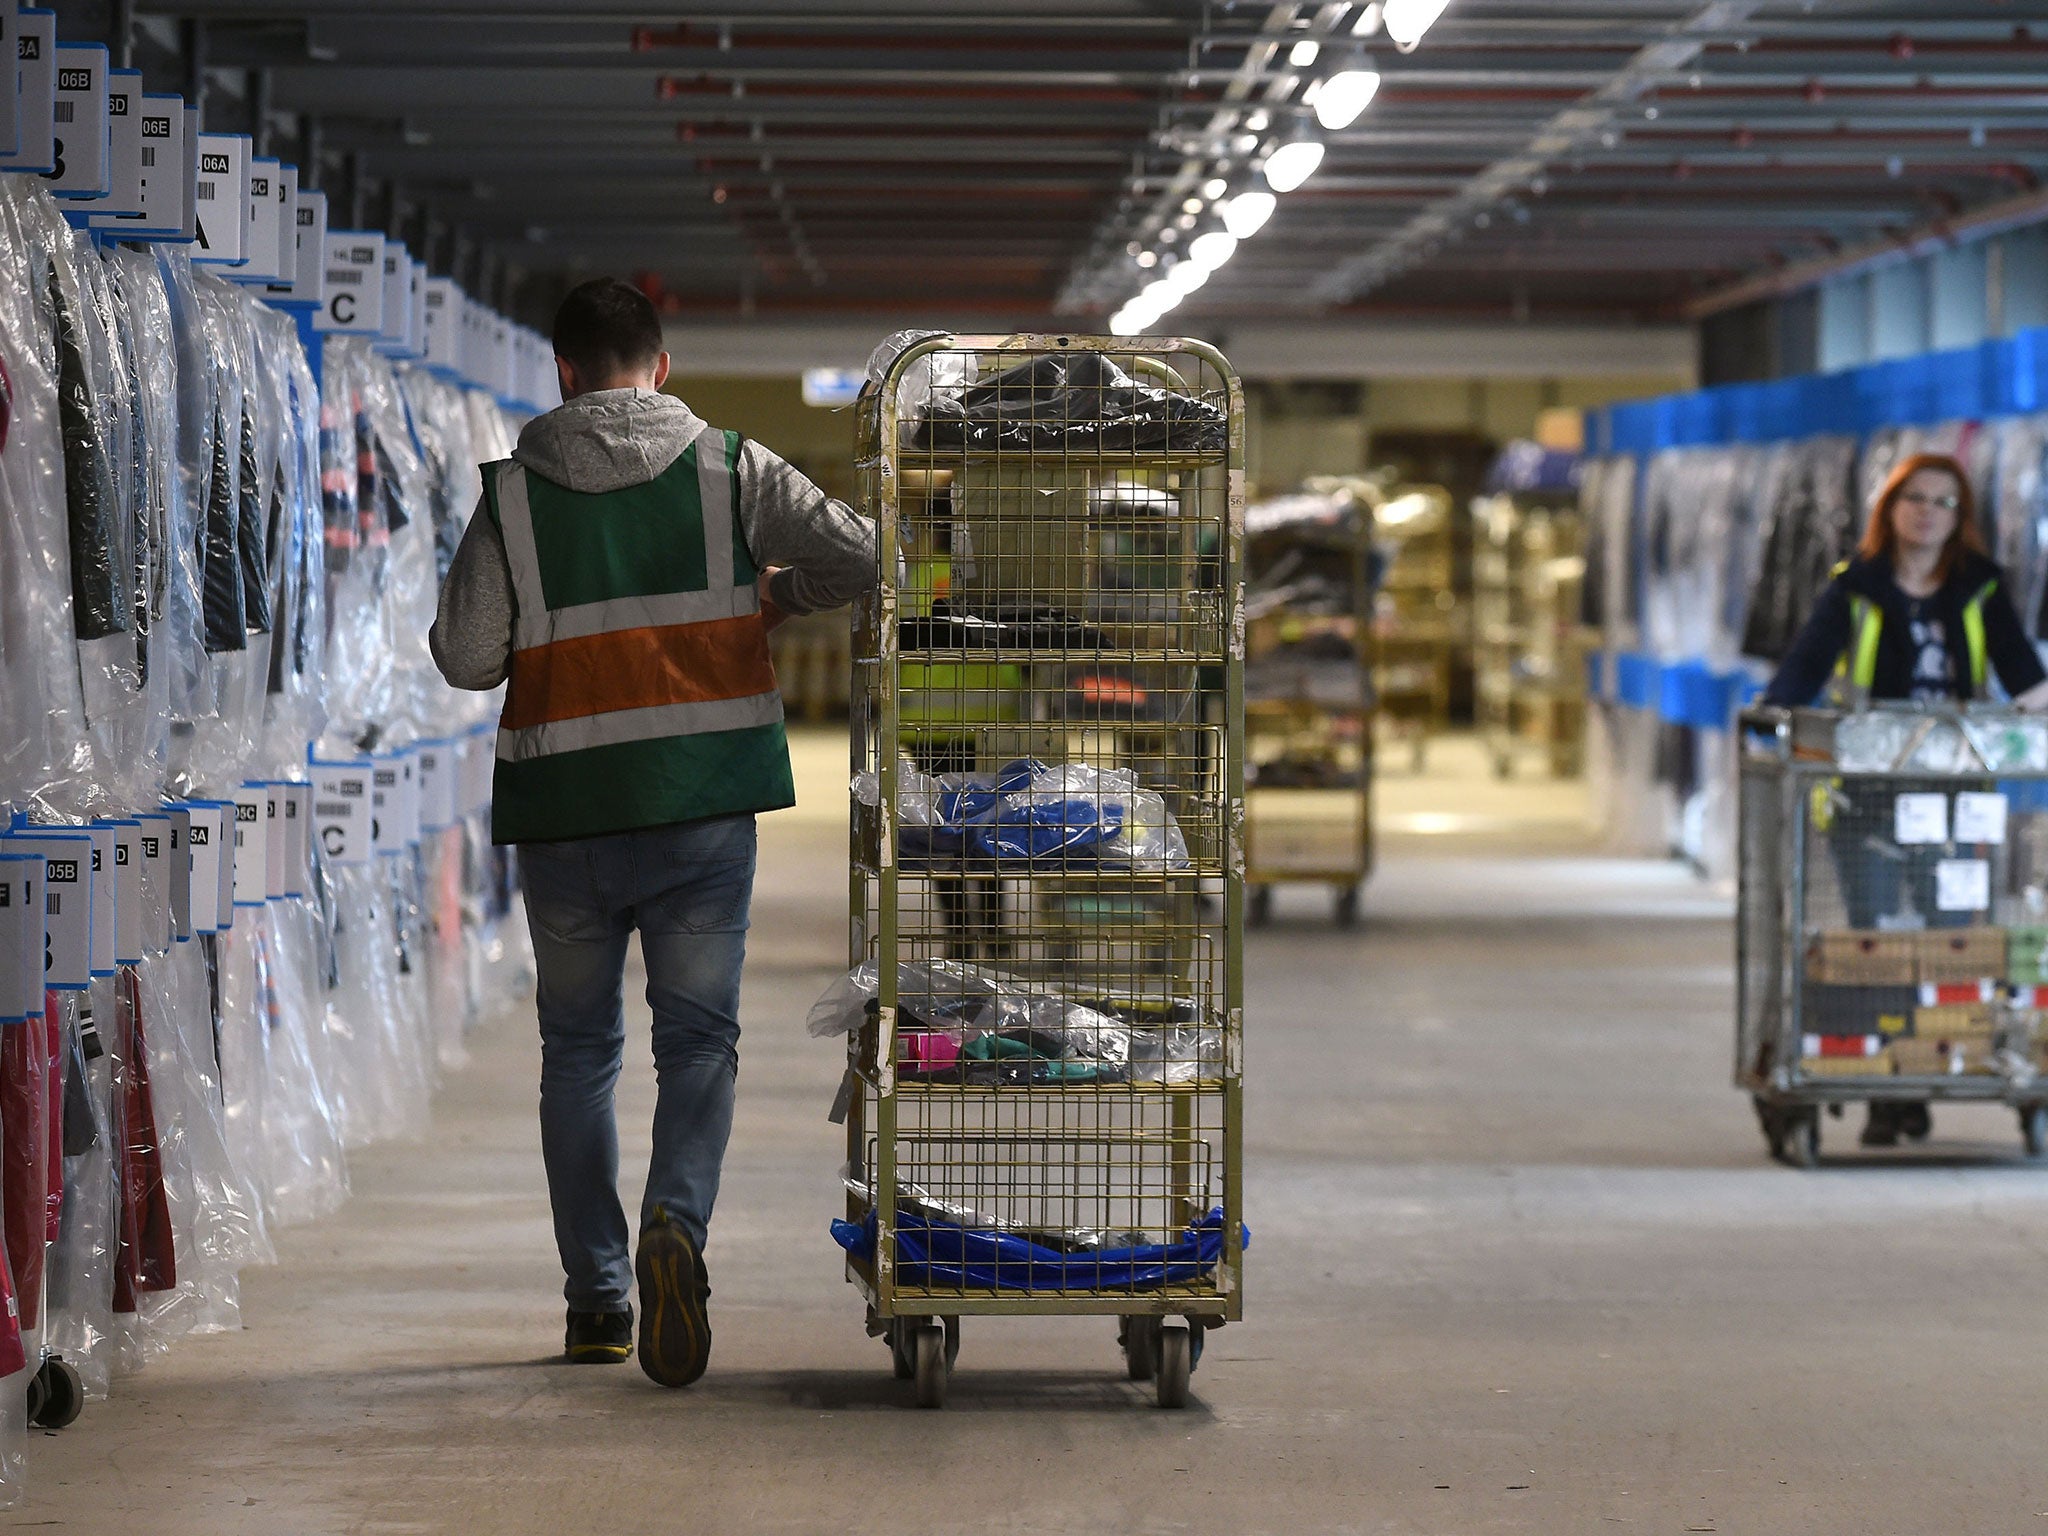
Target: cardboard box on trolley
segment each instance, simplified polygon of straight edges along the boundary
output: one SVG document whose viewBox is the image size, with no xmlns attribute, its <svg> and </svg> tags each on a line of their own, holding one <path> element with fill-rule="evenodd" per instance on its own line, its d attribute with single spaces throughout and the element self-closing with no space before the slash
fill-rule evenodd
<svg viewBox="0 0 2048 1536">
<path fill-rule="evenodd" d="M 1805 959 L 1805 976 L 1811 982 L 1866 986 L 1914 986 L 1919 980 L 1915 939 L 1913 934 L 1865 930 L 1839 930 L 1816 933 L 1809 941 Z"/>
</svg>

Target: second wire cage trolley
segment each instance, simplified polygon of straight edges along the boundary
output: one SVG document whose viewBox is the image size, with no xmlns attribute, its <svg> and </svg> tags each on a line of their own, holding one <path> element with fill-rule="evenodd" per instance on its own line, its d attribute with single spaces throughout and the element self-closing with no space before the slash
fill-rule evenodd
<svg viewBox="0 0 2048 1536">
<path fill-rule="evenodd" d="M 883 580 L 854 621 L 851 998 L 848 1020 L 846 1219 L 834 1225 L 877 1334 L 923 1407 L 943 1405 L 963 1315 L 1084 1314 L 1115 1318 L 1128 1376 L 1152 1382 L 1161 1406 L 1183 1406 L 1204 1331 L 1241 1315 L 1242 620 L 1243 416 L 1240 386 L 1220 353 L 1197 341 L 915 333 L 884 344 L 859 406 L 858 478 L 863 509 L 877 521 Z"/>
</svg>

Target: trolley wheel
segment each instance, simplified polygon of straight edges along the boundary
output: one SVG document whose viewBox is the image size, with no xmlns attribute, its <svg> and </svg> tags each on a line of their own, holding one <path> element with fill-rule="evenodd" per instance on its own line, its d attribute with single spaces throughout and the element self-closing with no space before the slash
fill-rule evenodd
<svg viewBox="0 0 2048 1536">
<path fill-rule="evenodd" d="M 949 1374 L 946 1353 L 946 1331 L 939 1323 L 926 1321 L 917 1325 L 914 1336 L 914 1373 L 916 1406 L 923 1409 L 939 1409 L 945 1406 Z"/>
<path fill-rule="evenodd" d="M 957 1361 L 960 1348 L 961 1334 L 961 1318 L 955 1313 L 944 1318 L 943 1323 L 945 1339 L 945 1362 L 949 1373 Z"/>
<path fill-rule="evenodd" d="M 893 1373 L 896 1380 L 910 1380 L 915 1374 L 913 1327 L 911 1319 L 895 1318 L 889 1321 L 887 1336 L 891 1352 Z"/>
<path fill-rule="evenodd" d="M 1820 1147 L 1820 1117 L 1814 1106 L 1800 1106 L 1783 1111 L 1783 1159 L 1796 1168 L 1811 1169 L 1818 1166 Z"/>
<path fill-rule="evenodd" d="M 32 1425 L 39 1421 L 48 1399 L 48 1386 L 43 1370 L 39 1368 L 29 1376 L 25 1391 L 26 1407 L 25 1421 Z"/>
<path fill-rule="evenodd" d="M 1361 895 L 1361 886 L 1357 883 L 1337 888 L 1334 903 L 1334 920 L 1339 927 L 1348 928 L 1355 926 L 1358 920 Z"/>
<path fill-rule="evenodd" d="M 1928 1139 L 1932 1132 L 1931 1111 L 1926 1102 L 1914 1102 L 1899 1106 L 1898 1123 L 1901 1134 L 1911 1141 L 1920 1142 Z"/>
<path fill-rule="evenodd" d="M 1150 1381 L 1156 1376 L 1160 1324 L 1157 1318 L 1146 1316 L 1127 1316 L 1122 1321 L 1118 1340 L 1124 1352 L 1128 1378 L 1133 1381 Z"/>
<path fill-rule="evenodd" d="M 2028 1157 L 2039 1158 L 2048 1152 L 2048 1104 L 2036 1103 L 2020 1107 L 2019 1118 L 2024 1147 Z"/>
<path fill-rule="evenodd" d="M 31 1414 L 30 1422 L 48 1430 L 60 1430 L 74 1423 L 81 1414 L 85 1401 L 85 1393 L 79 1373 L 67 1360 L 53 1356 L 45 1361 L 36 1374 L 36 1379 L 43 1384 L 43 1399 L 38 1411 Z"/>
<path fill-rule="evenodd" d="M 1192 1367 L 1192 1344 L 1190 1331 L 1185 1322 L 1176 1320 L 1159 1325 L 1155 1379 L 1156 1400 L 1159 1408 L 1172 1410 L 1185 1409 L 1189 1399 L 1189 1380 Z"/>
<path fill-rule="evenodd" d="M 1264 883 L 1250 886 L 1247 891 L 1246 920 L 1252 926 L 1261 928 L 1271 922 L 1273 899 L 1273 887 Z"/>
</svg>

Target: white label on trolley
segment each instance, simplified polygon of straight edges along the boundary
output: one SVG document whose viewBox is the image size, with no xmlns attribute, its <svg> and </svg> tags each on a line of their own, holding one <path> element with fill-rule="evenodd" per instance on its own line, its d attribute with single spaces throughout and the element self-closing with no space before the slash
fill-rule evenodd
<svg viewBox="0 0 2048 1536">
<path fill-rule="evenodd" d="M 1935 864 L 1937 910 L 1948 912 L 1971 912 L 1988 910 L 1990 906 L 1990 861 L 1979 859 L 1944 859 Z"/>
<path fill-rule="evenodd" d="M 1960 844 L 2003 844 L 2006 840 L 2008 809 L 2007 797 L 2002 793 L 1990 791 L 1963 791 L 1956 795 L 1954 818 L 1954 840 Z"/>
<path fill-rule="evenodd" d="M 1899 793 L 1895 798 L 1894 841 L 1901 846 L 1942 844 L 1948 841 L 1948 803 L 1945 793 Z"/>
</svg>

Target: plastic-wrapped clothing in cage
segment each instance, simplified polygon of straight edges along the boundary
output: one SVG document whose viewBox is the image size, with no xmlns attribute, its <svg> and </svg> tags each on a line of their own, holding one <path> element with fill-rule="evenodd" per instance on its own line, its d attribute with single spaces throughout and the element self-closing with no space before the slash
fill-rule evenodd
<svg viewBox="0 0 2048 1536">
<path fill-rule="evenodd" d="M 1105 1000 L 1080 1001 L 995 969 L 963 961 L 902 962 L 898 964 L 896 1067 L 902 1077 L 936 1082 L 995 1083 L 1114 1082 L 1185 1084 L 1213 1079 L 1223 1067 L 1221 1031 L 1178 1016 L 1169 1022 L 1142 1022 L 1117 1016 Z M 872 1026 L 879 995 L 879 971 L 867 962 L 835 981 L 808 1012 L 807 1029 L 815 1037 L 852 1035 Z"/>
<path fill-rule="evenodd" d="M 1016 862 L 1086 863 L 1165 870 L 1188 868 L 1188 852 L 1184 838 L 1162 795 L 1141 787 L 1131 771 L 1070 764 L 1053 767 L 1027 760 L 1015 761 L 993 774 L 925 775 L 905 759 L 898 767 L 897 810 L 901 848 L 907 857 L 963 857 Z M 852 794 L 865 805 L 878 804 L 880 784 L 872 773 L 856 775 Z"/>
<path fill-rule="evenodd" d="M 1199 1280 L 1215 1269 L 1224 1248 L 1224 1214 L 1219 1207 L 1189 1227 L 1172 1243 L 1066 1251 L 1014 1232 L 968 1228 L 925 1216 L 913 1207 L 898 1204 L 896 1266 L 905 1283 L 936 1287 L 968 1287 L 1023 1291 L 1142 1291 Z M 877 1217 L 872 1211 L 858 1223 L 835 1219 L 830 1226 L 834 1240 L 853 1257 L 871 1264 L 877 1247 Z M 1240 1227 L 1240 1247 L 1249 1247 L 1249 1231 Z"/>
<path fill-rule="evenodd" d="M 1218 404 L 1184 393 L 1138 382 L 1107 356 L 1090 351 L 1038 356 L 959 390 L 958 396 L 936 391 L 924 405 L 909 440 L 917 448 L 1044 453 L 1161 451 L 1190 453 L 1219 450 L 1226 444 L 1227 416 Z"/>
</svg>

